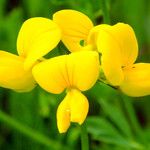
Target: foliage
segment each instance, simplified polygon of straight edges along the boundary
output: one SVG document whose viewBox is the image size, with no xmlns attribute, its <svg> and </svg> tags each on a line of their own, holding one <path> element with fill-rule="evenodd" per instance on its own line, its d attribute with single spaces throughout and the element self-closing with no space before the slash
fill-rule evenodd
<svg viewBox="0 0 150 150">
<path fill-rule="evenodd" d="M 0 88 L 0 150 L 47 150 L 52 149 L 57 150 L 64 149 L 73 150 L 80 149 L 81 145 L 80 138 L 81 129 L 79 125 L 73 124 L 72 126 L 66 134 L 59 134 L 56 125 L 56 110 L 58 105 L 64 94 L 58 95 L 47 93 L 39 87 L 38 87 L 29 93 L 18 93 L 5 89 Z M 138 98 L 130 98 L 108 86 L 98 82 L 93 88 L 85 93 L 90 101 L 90 111 L 87 119 L 85 123 L 90 139 L 90 150 L 122 150 L 143 149 L 147 150 L 150 149 L 150 108 L 149 110 L 150 102 L 150 96 Z M 68 8 L 78 10 L 86 14 L 97 24 L 104 23 L 103 12 L 103 0 L 54 0 L 0 0 L 0 48 L 4 50 L 12 50 L 9 52 L 16 53 L 16 40 L 19 29 L 23 21 L 31 17 L 40 16 L 49 18 L 52 14 L 58 10 Z M 135 30 L 139 43 L 140 55 L 138 59 L 148 63 L 150 59 L 150 10 L 149 12 L 150 4 L 149 0 L 133 0 L 135 1 L 128 0 L 107 0 L 107 7 L 109 10 L 111 24 L 114 24 L 118 22 L 124 22 L 130 24 Z M 53 50 L 49 56 L 50 57 L 54 57 L 60 53 L 62 54 L 66 53 L 65 48 L 62 52 L 62 45 L 60 42 L 60 48 Z"/>
</svg>

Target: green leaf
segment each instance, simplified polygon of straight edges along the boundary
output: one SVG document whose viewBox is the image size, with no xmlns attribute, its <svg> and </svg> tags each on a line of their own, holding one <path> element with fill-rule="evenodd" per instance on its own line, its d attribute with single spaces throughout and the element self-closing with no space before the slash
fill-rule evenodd
<svg viewBox="0 0 150 150">
<path fill-rule="evenodd" d="M 120 130 L 124 135 L 130 138 L 132 138 L 132 134 L 131 129 L 129 123 L 126 118 L 125 114 L 122 111 L 117 105 L 106 102 L 108 101 L 103 99 L 98 99 L 98 101 L 102 107 L 106 114 L 110 119 Z"/>
<path fill-rule="evenodd" d="M 16 120 L 12 118 L 8 115 L 1 111 L 0 112 L 0 121 L 3 122 L 12 128 L 17 130 L 22 133 L 28 137 L 29 137 L 34 140 L 48 147 L 52 148 L 56 150 L 58 150 L 58 148 L 62 147 L 58 142 L 48 138 L 48 137 L 33 129 L 27 126 L 22 124 Z M 67 150 L 67 148 L 64 148 L 64 150 L 66 149 Z"/>
<path fill-rule="evenodd" d="M 105 119 L 100 117 L 89 117 L 87 120 L 87 128 L 88 132 L 92 135 L 93 139 L 104 142 L 110 144 L 112 144 L 120 146 L 127 148 L 141 148 L 143 147 L 139 144 L 133 141 L 130 141 L 126 139 L 122 136 L 120 134 L 114 126 L 113 128 L 113 125 Z"/>
<path fill-rule="evenodd" d="M 130 138 L 132 138 L 132 134 L 129 122 L 127 120 L 126 116 L 123 112 L 122 107 L 120 108 L 121 99 L 118 91 L 109 86 L 102 83 L 98 82 L 92 90 L 90 90 L 90 92 L 95 98 L 98 103 L 99 103 L 107 117 L 113 122 L 124 135 Z M 97 94 L 98 93 L 100 94 Z"/>
</svg>

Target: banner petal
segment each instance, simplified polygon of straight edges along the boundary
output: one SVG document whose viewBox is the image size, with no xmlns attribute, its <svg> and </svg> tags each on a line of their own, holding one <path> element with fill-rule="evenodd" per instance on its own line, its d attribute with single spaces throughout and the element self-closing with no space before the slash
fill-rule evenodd
<svg viewBox="0 0 150 150">
<path fill-rule="evenodd" d="M 65 44 L 69 51 L 70 50 L 72 52 L 81 50 L 82 46 L 81 47 L 80 43 L 83 39 L 85 44 L 86 43 L 88 35 L 93 26 L 93 24 L 92 22 L 87 16 L 80 12 L 73 10 L 65 9 L 67 10 L 63 10 L 56 12 L 53 16 L 53 20 L 58 24 L 62 31 L 62 40 L 64 44 Z"/>
<path fill-rule="evenodd" d="M 17 41 L 17 48 L 19 55 L 26 58 L 25 63 L 25 69 L 32 67 L 32 66 L 37 60 L 41 58 L 49 52 L 54 48 L 56 47 L 59 42 L 61 38 L 61 31 L 57 24 L 52 21 L 52 20 L 46 18 L 38 17 L 34 17 L 36 18 L 31 18 L 24 22 L 19 32 L 18 38 Z"/>
</svg>

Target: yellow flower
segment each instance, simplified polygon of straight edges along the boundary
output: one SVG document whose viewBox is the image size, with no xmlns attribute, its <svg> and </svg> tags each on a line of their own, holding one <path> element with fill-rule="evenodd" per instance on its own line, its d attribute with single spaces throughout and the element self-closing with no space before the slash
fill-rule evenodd
<svg viewBox="0 0 150 150">
<path fill-rule="evenodd" d="M 89 36 L 88 43 L 93 42 L 91 36 L 96 36 L 96 46 L 98 51 L 102 54 L 101 61 L 101 66 L 108 81 L 111 85 L 115 86 L 119 86 L 119 89 L 129 96 L 136 96 L 134 97 L 149 95 L 150 93 L 150 64 L 148 63 L 140 63 L 134 64 L 138 54 L 138 46 L 135 34 L 133 30 L 129 25 L 123 23 L 119 23 L 113 26 L 107 25 L 101 25 L 97 26 L 91 30 L 91 32 Z"/>
<path fill-rule="evenodd" d="M 95 50 L 101 53 L 101 67 L 109 83 L 114 86 L 118 86 L 123 92 L 130 96 L 144 96 L 150 94 L 150 63 L 145 63 L 133 64 L 137 58 L 138 52 L 138 46 L 136 38 L 133 29 L 128 25 L 123 23 L 119 23 L 113 26 L 108 25 L 104 24 L 93 27 L 91 20 L 85 15 L 77 11 L 71 10 L 62 10 L 57 12 L 53 15 L 53 19 L 59 26 L 62 30 L 62 38 L 65 45 L 69 48 L 71 52 L 85 50 Z M 81 46 L 80 43 L 84 39 L 84 46 Z"/>
<path fill-rule="evenodd" d="M 55 23 L 49 19 L 39 17 L 35 18 L 31 18 L 24 22 L 20 30 L 17 40 L 17 49 L 19 56 L 0 50 L 0 86 L 11 89 L 21 92 L 29 91 L 34 88 L 35 84 L 35 82 L 33 78 L 31 69 L 38 61 L 40 59 L 57 45 L 60 40 L 61 36 L 61 32 L 59 28 L 56 23 Z"/>
<path fill-rule="evenodd" d="M 62 92 L 66 89 L 67 89 L 67 94 L 63 101 L 60 104 L 57 111 L 57 125 L 60 133 L 66 132 L 70 125 L 70 122 L 76 122 L 80 124 L 82 124 L 86 117 L 88 112 L 89 105 L 87 99 L 81 92 L 89 89 L 93 86 L 96 81 L 98 77 L 99 71 L 99 61 L 98 54 L 97 52 L 87 51 L 81 51 L 83 52 L 78 52 L 67 55 L 59 56 L 42 62 L 36 65 L 33 69 L 33 75 L 38 84 L 44 89 L 49 92 L 56 94 L 58 94 Z"/>
</svg>

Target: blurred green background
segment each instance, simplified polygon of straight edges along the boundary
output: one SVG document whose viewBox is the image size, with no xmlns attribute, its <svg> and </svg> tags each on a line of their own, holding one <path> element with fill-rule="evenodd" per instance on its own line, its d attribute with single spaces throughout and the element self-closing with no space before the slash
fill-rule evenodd
<svg viewBox="0 0 150 150">
<path fill-rule="evenodd" d="M 81 145 L 80 138 L 81 128 L 78 124 L 73 124 L 66 134 L 59 134 L 56 125 L 56 114 L 57 106 L 64 97 L 64 93 L 61 95 L 54 95 L 46 92 L 39 87 L 38 87 L 29 93 L 19 93 L 6 89 L 0 88 L 0 150 L 64 150 L 81 150 Z M 90 109 L 88 117 L 85 122 L 89 136 L 90 150 L 130 150 L 143 149 L 147 150 L 150 149 L 150 96 L 138 98 L 131 98 L 122 94 L 108 86 L 98 82 L 93 88 L 85 93 L 89 100 L 90 104 Z M 23 21 L 29 18 L 38 16 L 43 17 L 52 18 L 52 14 L 61 9 L 74 9 L 82 12 L 89 16 L 95 24 L 105 23 L 104 22 L 102 7 L 102 0 L 0 0 L 0 49 L 14 53 L 16 53 L 16 43 L 17 35 Z M 137 62 L 141 61 L 150 63 L 150 0 L 106 0 L 108 10 L 110 15 L 111 23 L 112 24 L 119 22 L 124 22 L 129 24 L 134 28 L 139 44 L 139 54 Z M 60 52 L 60 48 L 57 48 L 50 53 L 50 58 L 64 52 Z"/>
</svg>

